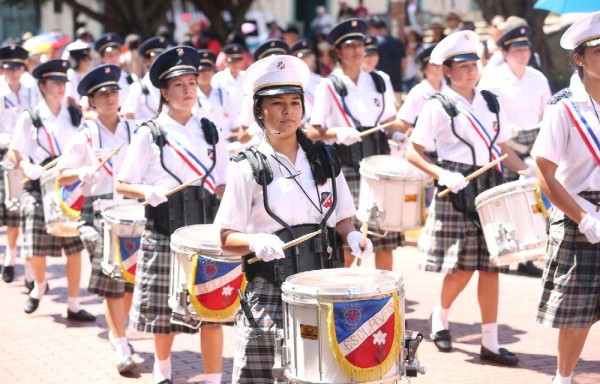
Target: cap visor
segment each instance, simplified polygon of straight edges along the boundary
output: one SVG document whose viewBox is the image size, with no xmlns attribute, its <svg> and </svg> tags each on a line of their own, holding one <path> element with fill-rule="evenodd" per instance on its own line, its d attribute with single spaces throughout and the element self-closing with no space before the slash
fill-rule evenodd
<svg viewBox="0 0 600 384">
<path fill-rule="evenodd" d="M 358 42 L 364 42 L 364 37 L 356 36 L 352 36 L 345 39 L 338 43 L 338 45 L 349 44 L 349 43 Z"/>
<path fill-rule="evenodd" d="M 22 66 L 24 66 L 24 63 L 20 62 L 3 62 L 1 66 L 3 67 L 1 68 L 14 68 Z"/>
<path fill-rule="evenodd" d="M 364 51 L 367 56 L 370 55 L 378 54 L 378 50 L 376 49 L 368 49 Z"/>
<path fill-rule="evenodd" d="M 587 47 L 594 47 L 600 45 L 600 38 L 596 38 L 598 39 L 589 40 L 582 44 L 583 45 Z"/>
<path fill-rule="evenodd" d="M 67 82 L 69 81 L 67 77 L 59 76 L 46 76 L 48 77 L 44 77 L 44 79 L 49 79 L 57 81 L 62 81 Z"/>
<path fill-rule="evenodd" d="M 244 59 L 241 57 L 227 57 L 226 60 L 227 62 L 240 61 Z"/>
<path fill-rule="evenodd" d="M 465 53 L 467 54 L 462 54 L 452 57 L 450 60 L 458 62 L 461 62 L 474 60 L 478 60 L 480 59 L 477 55 L 476 53 Z"/>
<path fill-rule="evenodd" d="M 188 74 L 197 75 L 197 71 L 194 71 L 190 69 L 180 69 L 182 70 L 177 70 L 169 73 L 162 79 L 164 80 L 180 76 Z"/>
<path fill-rule="evenodd" d="M 527 46 L 531 46 L 531 45 L 530 41 L 518 41 L 520 42 L 515 42 L 510 44 L 510 47 L 518 47 Z"/>
<path fill-rule="evenodd" d="M 271 96 L 287 94 L 303 94 L 304 92 L 302 88 L 297 86 L 282 86 L 280 87 L 274 87 L 262 89 L 256 92 L 254 96 Z"/>
<path fill-rule="evenodd" d="M 214 66 L 206 64 L 201 64 L 200 66 L 199 64 L 198 71 L 199 71 L 207 69 L 211 69 L 213 70 L 215 69 Z"/>
<path fill-rule="evenodd" d="M 121 88 L 116 84 L 110 84 L 112 85 L 107 85 L 102 87 L 98 89 L 93 92 L 93 95 L 109 90 L 114 89 L 120 90 Z"/>
</svg>

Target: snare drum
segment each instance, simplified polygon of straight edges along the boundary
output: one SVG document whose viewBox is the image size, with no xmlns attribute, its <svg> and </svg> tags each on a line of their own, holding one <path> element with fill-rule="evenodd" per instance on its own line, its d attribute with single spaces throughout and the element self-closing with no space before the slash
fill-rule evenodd
<svg viewBox="0 0 600 384">
<path fill-rule="evenodd" d="M 2 162 L 0 165 L 3 171 L 5 191 L 5 198 L 4 202 L 8 211 L 18 211 L 20 206 L 20 198 L 24 191 L 23 184 L 24 174 L 20 167 L 16 166 L 10 162 Z"/>
<path fill-rule="evenodd" d="M 511 182 L 492 188 L 478 195 L 475 200 L 476 207 L 482 226 L 485 239 L 492 262 L 497 265 L 506 265 L 525 261 L 536 260 L 544 256 L 547 238 L 546 229 L 546 209 L 536 179 L 526 179 Z"/>
<path fill-rule="evenodd" d="M 403 374 L 404 349 L 404 304 L 403 279 L 393 272 L 371 269 L 354 268 L 350 269 L 340 268 L 305 272 L 290 276 L 282 286 L 282 295 L 284 315 L 284 344 L 282 355 L 285 376 L 292 382 L 305 383 L 352 383 L 361 382 L 396 383 Z"/>
<path fill-rule="evenodd" d="M 79 236 L 80 233 L 78 228 L 80 223 L 78 217 L 71 217 L 64 213 L 60 206 L 58 192 L 59 194 L 59 187 L 56 179 L 58 171 L 54 168 L 44 171 L 40 179 L 42 196 L 43 207 L 47 233 L 53 236 L 62 237 L 72 237 Z"/>
<path fill-rule="evenodd" d="M 137 263 L 140 252 L 140 241 L 146 225 L 146 219 L 143 205 L 135 200 L 122 200 L 118 202 L 113 201 L 113 206 L 102 210 L 102 222 L 104 237 L 103 259 L 101 265 L 102 270 L 104 274 L 114 279 L 123 279 L 132 284 L 135 282 L 135 275 Z"/>
<path fill-rule="evenodd" d="M 360 164 L 360 173 L 361 177 L 358 209 L 356 215 L 357 219 L 363 222 L 368 222 L 370 226 L 388 231 L 399 232 L 409 229 L 421 228 L 424 222 L 425 194 L 425 188 L 431 184 L 431 178 L 403 159 L 387 155 L 378 155 L 363 159 Z"/>
<path fill-rule="evenodd" d="M 240 306 L 239 302 L 238 289 L 245 290 L 245 278 L 243 274 L 240 256 L 223 255 L 220 247 L 219 232 L 218 227 L 207 224 L 185 226 L 175 231 L 171 237 L 171 257 L 169 302 L 172 312 L 171 322 L 195 328 L 200 325 L 200 321 L 223 322 L 233 322 L 235 314 Z"/>
</svg>

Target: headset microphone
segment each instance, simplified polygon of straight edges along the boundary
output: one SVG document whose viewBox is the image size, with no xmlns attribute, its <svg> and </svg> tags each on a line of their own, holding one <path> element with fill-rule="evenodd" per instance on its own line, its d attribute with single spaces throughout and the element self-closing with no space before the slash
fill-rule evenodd
<svg viewBox="0 0 600 384">
<path fill-rule="evenodd" d="M 282 133 L 279 131 L 272 131 L 267 129 L 268 132 L 274 135 L 279 135 Z"/>
</svg>

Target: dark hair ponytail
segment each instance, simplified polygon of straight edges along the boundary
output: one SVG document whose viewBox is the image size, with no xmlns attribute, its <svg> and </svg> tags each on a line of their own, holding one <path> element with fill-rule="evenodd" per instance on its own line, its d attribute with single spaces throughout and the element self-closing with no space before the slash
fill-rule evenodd
<svg viewBox="0 0 600 384">
<path fill-rule="evenodd" d="M 296 136 L 300 146 L 306 154 L 313 173 L 314 178 L 317 185 L 321 186 L 325 184 L 328 178 L 330 173 L 324 158 L 320 154 L 320 148 L 308 138 L 299 127 L 296 131 Z"/>
</svg>

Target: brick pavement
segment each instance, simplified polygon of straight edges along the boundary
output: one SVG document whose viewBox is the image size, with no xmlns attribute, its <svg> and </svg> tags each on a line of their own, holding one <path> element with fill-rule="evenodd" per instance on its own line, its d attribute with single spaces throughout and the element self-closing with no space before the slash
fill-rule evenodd
<svg viewBox="0 0 600 384">
<path fill-rule="evenodd" d="M 126 377 L 119 376 L 113 364 L 113 350 L 108 342 L 101 302 L 96 296 L 84 294 L 83 301 L 89 311 L 98 315 L 98 322 L 91 324 L 79 324 L 66 321 L 66 286 L 62 261 L 51 259 L 49 265 L 50 293 L 42 300 L 39 310 L 32 315 L 26 315 L 22 310 L 26 297 L 21 268 L 17 269 L 18 277 L 10 286 L 0 281 L 0 297 L 3 304 L 0 317 L 0 384 L 11 383 L 151 383 L 152 353 L 152 340 L 148 335 L 129 331 L 130 340 L 136 351 L 135 360 L 139 364 L 135 373 Z M 450 318 L 455 350 L 446 354 L 438 352 L 430 341 L 421 344 L 419 355 L 428 373 L 413 380 L 412 383 L 523 383 L 532 384 L 550 383 L 555 367 L 555 349 L 558 331 L 535 324 L 532 320 L 539 289 L 539 280 L 513 275 L 501 275 L 500 330 L 501 343 L 520 356 L 521 362 L 517 368 L 507 368 L 481 363 L 478 355 L 480 339 L 479 315 L 476 303 L 476 283 L 472 280 L 452 309 Z M 405 278 L 407 328 L 428 331 L 428 318 L 441 284 L 442 275 L 417 271 L 415 267 L 416 249 L 410 246 L 396 250 L 395 269 Z M 199 350 L 199 336 L 181 335 L 176 338 L 173 353 L 173 375 L 176 383 L 202 383 L 202 360 Z M 574 383 L 582 384 L 600 383 L 600 328 L 597 324 L 591 332 L 574 377 Z M 225 326 L 224 377 L 223 382 L 228 382 L 231 374 L 234 332 L 233 328 Z M 84 292 L 89 274 L 89 264 L 86 260 L 81 287 Z M 4 236 L 0 233 L 0 244 L 4 244 Z M 364 268 L 372 266 L 372 262 L 365 262 Z"/>
</svg>

